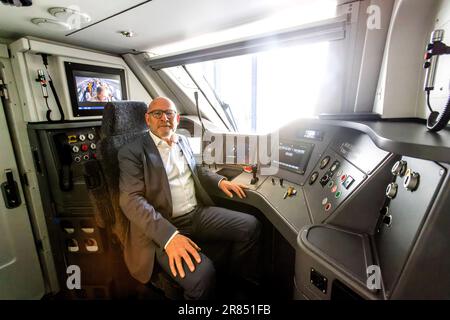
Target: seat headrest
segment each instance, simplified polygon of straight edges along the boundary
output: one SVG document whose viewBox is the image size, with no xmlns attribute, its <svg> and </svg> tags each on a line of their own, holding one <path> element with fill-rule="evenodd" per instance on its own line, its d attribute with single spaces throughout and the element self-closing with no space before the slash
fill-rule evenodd
<svg viewBox="0 0 450 320">
<path fill-rule="evenodd" d="M 104 136 L 112 136 L 127 133 L 135 133 L 144 131 L 148 129 L 145 119 L 145 114 L 147 110 L 147 106 L 146 103 L 139 101 L 120 101 L 116 102 L 108 102 L 105 107 L 103 113 L 102 129 L 101 129 Z"/>
</svg>

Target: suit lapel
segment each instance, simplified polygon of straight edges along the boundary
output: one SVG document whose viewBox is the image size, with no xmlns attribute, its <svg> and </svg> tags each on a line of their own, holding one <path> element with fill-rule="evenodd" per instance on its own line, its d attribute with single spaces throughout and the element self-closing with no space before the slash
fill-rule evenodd
<svg viewBox="0 0 450 320">
<path fill-rule="evenodd" d="M 191 171 L 193 180 L 196 187 L 196 193 L 197 199 L 201 199 L 204 205 L 212 206 L 214 204 L 204 189 L 199 179 L 196 164 L 195 158 L 192 151 L 184 139 L 186 138 L 180 136 L 178 144 L 179 145 L 188 164 Z"/>
<path fill-rule="evenodd" d="M 179 137 L 178 144 L 184 156 L 193 175 L 196 175 L 196 167 L 195 160 L 192 153 L 191 152 L 190 148 L 186 146 L 182 137 L 180 135 Z"/>
<path fill-rule="evenodd" d="M 168 209 L 171 216 L 173 207 L 172 200 L 170 188 L 166 171 L 161 157 L 158 149 L 153 140 L 148 132 L 144 136 L 143 142 L 144 148 L 147 158 L 152 166 L 152 174 L 158 175 L 158 179 L 161 184 L 161 188 L 165 191 L 163 193 L 166 197 L 168 204 Z"/>
<path fill-rule="evenodd" d="M 202 186 L 197 174 L 197 171 L 195 159 L 189 147 L 181 136 L 179 136 L 178 144 L 186 160 L 191 171 L 194 182 L 197 187 L 198 188 L 202 188 Z"/>
</svg>

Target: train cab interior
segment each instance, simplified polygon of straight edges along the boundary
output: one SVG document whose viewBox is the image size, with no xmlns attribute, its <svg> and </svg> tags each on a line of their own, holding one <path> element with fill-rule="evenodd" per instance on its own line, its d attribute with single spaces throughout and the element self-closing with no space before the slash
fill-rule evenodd
<svg viewBox="0 0 450 320">
<path fill-rule="evenodd" d="M 175 103 L 180 117 L 177 133 L 186 137 L 197 165 L 246 186 L 246 198 L 229 197 L 216 188 L 206 190 L 216 205 L 256 216 L 262 227 L 258 267 L 262 275 L 258 292 L 245 298 L 275 301 L 306 300 L 450 300 L 450 98 L 450 0 L 283 0 L 279 1 L 193 0 L 124 0 L 120 1 L 54 0 L 0 0 L 0 142 L 3 150 L 0 154 L 0 300 L 33 299 L 68 300 L 114 299 L 180 299 L 180 288 L 161 270 L 145 285 L 132 277 L 124 261 L 123 242 L 130 225 L 119 204 L 117 151 L 149 128 L 143 119 L 149 103 L 157 97 L 167 97 Z M 234 298 L 235 291 L 218 275 L 218 298 Z"/>
</svg>

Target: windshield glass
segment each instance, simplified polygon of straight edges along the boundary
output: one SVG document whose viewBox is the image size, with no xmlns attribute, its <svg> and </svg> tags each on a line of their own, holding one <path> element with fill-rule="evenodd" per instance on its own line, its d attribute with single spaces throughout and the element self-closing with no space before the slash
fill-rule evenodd
<svg viewBox="0 0 450 320">
<path fill-rule="evenodd" d="M 321 88 L 327 75 L 326 69 L 328 56 L 328 42 L 320 42 L 318 43 L 275 49 L 258 53 L 186 65 L 186 68 L 197 83 L 204 83 L 210 88 L 217 100 L 219 106 L 227 115 L 228 123 L 235 121 L 238 132 L 260 133 L 274 131 L 293 119 L 312 117 L 316 114 L 315 106 L 320 98 Z"/>
</svg>

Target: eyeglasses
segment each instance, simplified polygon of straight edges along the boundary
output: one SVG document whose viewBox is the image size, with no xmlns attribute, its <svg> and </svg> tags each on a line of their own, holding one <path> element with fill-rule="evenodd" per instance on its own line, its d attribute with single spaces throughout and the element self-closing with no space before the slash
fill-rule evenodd
<svg viewBox="0 0 450 320">
<path fill-rule="evenodd" d="M 175 110 L 164 110 L 166 111 L 160 110 L 153 110 L 155 111 L 148 112 L 146 113 L 152 115 L 153 117 L 157 119 L 161 119 L 161 118 L 163 114 L 164 113 L 168 119 L 173 119 L 177 113 Z"/>
</svg>

